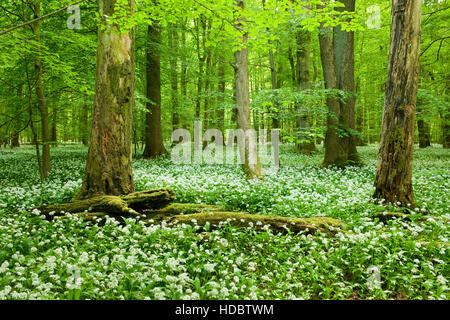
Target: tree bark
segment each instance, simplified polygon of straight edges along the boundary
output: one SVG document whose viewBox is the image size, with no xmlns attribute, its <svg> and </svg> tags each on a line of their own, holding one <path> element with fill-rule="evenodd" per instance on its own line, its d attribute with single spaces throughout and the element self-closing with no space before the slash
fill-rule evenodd
<svg viewBox="0 0 450 320">
<path fill-rule="evenodd" d="M 248 40 L 248 33 L 243 28 L 242 23 L 245 23 L 245 17 L 239 17 L 235 22 L 235 28 L 241 32 L 242 34 L 240 38 L 241 42 L 241 48 L 234 53 L 235 57 L 235 90 L 237 117 L 238 128 L 243 130 L 245 132 L 252 129 L 250 119 L 249 81 L 248 76 L 248 48 L 247 44 Z M 245 176 L 249 179 L 258 179 L 263 177 L 261 166 L 256 149 L 256 143 L 254 150 L 251 146 L 249 135 L 245 134 L 244 159 L 242 166 Z M 242 12 L 245 8 L 245 0 L 235 0 L 236 10 L 238 12 Z"/>
<path fill-rule="evenodd" d="M 430 135 L 430 127 L 429 123 L 422 119 L 421 119 L 417 121 L 417 122 L 419 137 L 419 148 L 426 148 L 430 146 L 431 146 Z"/>
<path fill-rule="evenodd" d="M 344 137 L 347 155 L 347 162 L 354 163 L 358 163 L 361 161 L 356 148 L 356 138 L 354 133 L 355 127 L 355 97 L 354 93 L 355 89 L 354 80 L 354 31 L 343 31 L 341 27 L 337 25 L 334 29 L 333 46 L 337 80 L 338 84 L 338 89 L 346 91 L 350 96 L 339 101 L 342 115 L 342 126 L 345 131 L 345 137 Z M 341 11 L 355 12 L 355 0 L 340 0 L 346 7 L 340 7 L 336 10 Z"/>
<path fill-rule="evenodd" d="M 99 0 L 99 15 L 101 19 L 102 27 L 98 29 L 97 67 L 93 117 L 91 127 L 90 142 L 84 180 L 80 190 L 73 199 L 83 199 L 101 195 L 115 195 L 128 194 L 134 191 L 134 184 L 132 172 L 132 113 L 134 105 L 135 77 L 134 42 L 134 27 L 127 33 L 122 32 L 117 25 L 107 23 L 106 18 L 114 16 L 114 10 L 117 0 Z M 131 16 L 134 12 L 134 0 L 127 0 Z"/>
<path fill-rule="evenodd" d="M 218 109 L 218 116 L 217 114 L 218 122 L 218 128 L 224 132 L 225 128 L 225 108 L 224 101 L 226 84 L 225 73 L 225 67 L 224 58 L 225 57 L 221 56 L 218 63 L 218 90 L 219 94 L 218 103 L 219 104 Z"/>
<path fill-rule="evenodd" d="M 172 131 L 178 128 L 180 124 L 178 105 L 178 71 L 177 73 L 178 65 L 178 57 L 177 59 L 178 51 L 178 33 L 176 24 L 172 24 L 169 33 L 169 37 L 168 42 L 171 49 L 170 56 L 170 73 L 171 93 L 172 115 Z"/>
<path fill-rule="evenodd" d="M 449 110 L 445 110 L 445 114 L 443 117 L 443 126 L 442 124 L 443 132 L 443 148 L 450 148 L 450 112 Z"/>
<path fill-rule="evenodd" d="M 167 153 L 163 143 L 161 120 L 161 86 L 160 63 L 160 57 L 161 31 L 160 26 L 155 22 L 148 26 L 147 41 L 147 63 L 146 67 L 147 89 L 147 98 L 151 101 L 146 103 L 148 111 L 146 114 L 145 148 L 143 154 L 143 158 L 155 158 Z"/>
<path fill-rule="evenodd" d="M 340 136 L 340 125 L 342 116 L 339 99 L 337 97 L 328 95 L 326 101 L 328 109 L 327 120 L 327 128 L 324 145 L 325 151 L 323 166 L 329 166 L 333 165 L 340 166 L 344 166 L 347 160 L 347 149 L 344 141 Z M 319 34 L 320 54 L 322 63 L 323 75 L 325 83 L 325 89 L 337 89 L 338 85 L 335 65 L 332 35 L 330 28 L 326 28 L 320 27 Z"/>
<path fill-rule="evenodd" d="M 35 88 L 38 101 L 38 108 L 40 112 L 41 120 L 41 134 L 43 147 L 42 148 L 42 173 L 45 180 L 47 178 L 51 169 L 50 154 L 50 140 L 51 142 L 49 123 L 49 114 L 47 102 L 44 91 L 42 76 L 43 76 L 43 66 L 39 49 L 38 47 L 35 62 Z M 40 20 L 38 20 L 32 24 L 32 29 L 35 36 L 35 41 L 40 44 L 41 40 L 41 31 Z M 36 0 L 33 6 L 36 19 L 41 16 L 41 4 L 40 0 Z"/>
<path fill-rule="evenodd" d="M 417 99 L 419 65 L 420 43 L 421 0 L 392 0 L 391 34 L 388 73 L 381 133 L 381 138 L 378 157 L 374 199 L 383 199 L 388 203 L 404 206 L 415 204 L 412 185 L 412 166 L 414 143 L 415 110 Z"/>
<path fill-rule="evenodd" d="M 311 36 L 309 32 L 301 30 L 297 32 L 296 37 L 297 48 L 296 49 L 296 72 L 297 86 L 299 90 L 305 90 L 310 89 L 310 54 Z M 302 141 L 296 143 L 296 152 L 309 155 L 317 151 L 314 140 L 309 134 L 311 120 L 305 105 L 300 111 L 300 102 L 297 108 L 297 112 L 302 113 L 297 116 L 296 123 L 297 128 L 299 131 L 298 139 Z"/>
<path fill-rule="evenodd" d="M 84 146 L 87 146 L 89 141 L 89 136 L 88 113 L 89 106 L 87 105 L 83 105 L 82 108 L 81 112 L 80 127 L 80 131 L 81 141 Z"/>
</svg>

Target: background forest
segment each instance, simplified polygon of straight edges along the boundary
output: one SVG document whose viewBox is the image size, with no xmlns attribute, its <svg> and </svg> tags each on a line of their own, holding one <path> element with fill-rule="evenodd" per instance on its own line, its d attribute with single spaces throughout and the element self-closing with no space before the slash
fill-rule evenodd
<svg viewBox="0 0 450 320">
<path fill-rule="evenodd" d="M 387 0 L 235 0 L 83 0 L 1 0 L 0 15 L 0 299 L 448 299 L 450 274 L 448 250 L 450 134 L 449 67 L 449 2 L 437 0 L 398 0 L 395 8 Z M 242 167 L 228 164 L 175 164 L 171 159 L 173 130 L 185 128 L 194 136 L 194 122 L 201 121 L 202 130 L 213 129 L 279 129 L 279 170 L 259 162 L 252 166 L 247 143 Z M 110 196 L 121 203 L 98 203 Z M 140 207 L 136 198 L 142 197 L 147 208 Z M 405 129 L 400 134 L 389 126 Z"/>
</svg>

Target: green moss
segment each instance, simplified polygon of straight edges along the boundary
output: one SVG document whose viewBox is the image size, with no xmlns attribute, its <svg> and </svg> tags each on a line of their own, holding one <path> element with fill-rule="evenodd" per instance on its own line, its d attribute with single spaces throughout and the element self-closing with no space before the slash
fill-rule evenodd
<svg viewBox="0 0 450 320">
<path fill-rule="evenodd" d="M 213 211 L 184 215 L 177 215 L 167 220 L 171 223 L 183 223 L 203 226 L 207 223 L 213 226 L 218 226 L 219 224 L 227 222 L 236 227 L 251 227 L 259 231 L 263 230 L 266 226 L 273 231 L 285 233 L 288 229 L 292 232 L 297 233 L 303 231 L 310 233 L 314 233 L 317 231 L 334 234 L 342 229 L 342 224 L 340 220 L 326 217 L 306 218 L 292 218 L 251 214 L 242 212 L 235 212 L 221 211 L 211 212 Z"/>
</svg>

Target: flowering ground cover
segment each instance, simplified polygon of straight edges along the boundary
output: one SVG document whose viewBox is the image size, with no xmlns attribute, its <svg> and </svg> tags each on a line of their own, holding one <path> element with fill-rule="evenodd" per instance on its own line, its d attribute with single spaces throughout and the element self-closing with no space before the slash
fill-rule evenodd
<svg viewBox="0 0 450 320">
<path fill-rule="evenodd" d="M 203 228 L 185 225 L 170 228 L 163 225 L 147 225 L 136 219 L 130 219 L 123 225 L 110 218 L 104 226 L 97 226 L 76 217 L 48 222 L 36 211 L 31 213 L 25 209 L 48 203 L 67 202 L 81 185 L 87 149 L 77 146 L 63 146 L 52 149 L 52 173 L 44 184 L 40 183 L 33 147 L 0 151 L 0 299 L 359 299 L 449 299 L 449 191 L 450 152 L 437 146 L 415 151 L 413 182 L 417 206 L 408 219 L 380 221 L 374 214 L 399 210 L 376 205 L 370 201 L 373 190 L 377 149 L 373 146 L 358 148 L 365 165 L 342 170 L 319 168 L 323 153 L 310 157 L 295 154 L 291 145 L 283 145 L 281 151 L 281 168 L 277 171 L 267 168 L 264 182 L 250 183 L 245 180 L 239 167 L 222 165 L 175 165 L 168 159 L 150 161 L 137 158 L 133 161 L 136 190 L 171 187 L 176 191 L 176 202 L 215 204 L 234 210 L 244 210 L 254 214 L 267 214 L 294 217 L 312 217 L 325 216 L 343 220 L 344 229 L 333 238 L 324 234 L 274 234 L 270 231 L 257 232 L 251 228 L 234 228 L 225 224 L 217 229 Z"/>
</svg>

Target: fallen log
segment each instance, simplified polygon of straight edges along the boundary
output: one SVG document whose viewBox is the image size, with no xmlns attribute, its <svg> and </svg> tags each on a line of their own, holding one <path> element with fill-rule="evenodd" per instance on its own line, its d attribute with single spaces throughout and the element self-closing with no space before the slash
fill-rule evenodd
<svg viewBox="0 0 450 320">
<path fill-rule="evenodd" d="M 340 220 L 327 217 L 301 218 L 293 218 L 277 216 L 271 216 L 229 211 L 219 206 L 200 204 L 193 204 L 173 203 L 163 208 L 143 210 L 141 220 L 150 225 L 164 223 L 169 226 L 173 226 L 179 224 L 188 224 L 194 226 L 205 226 L 208 222 L 211 228 L 215 228 L 222 224 L 229 224 L 235 227 L 247 228 L 249 227 L 257 231 L 262 231 L 269 229 L 276 233 L 286 233 L 290 232 L 295 233 L 305 232 L 307 234 L 313 234 L 319 231 L 331 235 L 333 235 L 342 230 L 342 224 Z M 121 216 L 114 216 L 106 212 L 82 212 L 77 214 L 78 216 L 96 223 L 102 224 L 106 220 L 106 216 L 112 216 L 122 222 Z"/>
<path fill-rule="evenodd" d="M 307 234 L 314 234 L 319 231 L 325 233 L 333 235 L 342 230 L 342 224 L 340 220 L 327 217 L 301 218 L 291 218 L 287 217 L 252 214 L 241 212 L 217 211 L 215 212 L 206 212 L 183 215 L 177 215 L 164 219 L 170 224 L 179 224 L 183 223 L 193 225 L 205 226 L 207 224 L 213 227 L 228 223 L 235 227 L 249 227 L 257 231 L 262 231 L 269 229 L 276 233 L 286 233 L 290 232 L 295 233 L 304 232 Z"/>
<path fill-rule="evenodd" d="M 136 216 L 143 216 L 139 211 L 146 209 L 157 209 L 165 207 L 175 199 L 175 194 L 173 190 L 169 188 L 163 188 L 133 193 L 123 196 L 99 196 L 88 199 L 53 205 L 44 206 L 37 209 L 43 214 L 47 216 L 58 216 L 65 213 L 99 212 L 105 212 L 113 215 Z"/>
</svg>

